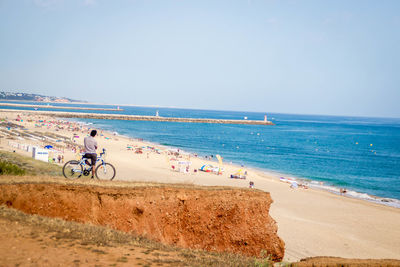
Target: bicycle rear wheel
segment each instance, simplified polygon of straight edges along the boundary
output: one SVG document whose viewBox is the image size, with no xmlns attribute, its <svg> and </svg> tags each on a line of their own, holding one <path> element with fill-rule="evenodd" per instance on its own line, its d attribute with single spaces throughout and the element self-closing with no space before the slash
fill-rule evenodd
<svg viewBox="0 0 400 267">
<path fill-rule="evenodd" d="M 113 180 L 115 176 L 116 172 L 114 167 L 112 164 L 108 163 L 106 163 L 98 165 L 95 171 L 96 177 L 101 180 Z"/>
<path fill-rule="evenodd" d="M 83 172 L 83 168 L 79 161 L 73 160 L 66 162 L 65 165 L 63 167 L 63 174 L 65 178 L 72 179 L 80 178 Z"/>
</svg>

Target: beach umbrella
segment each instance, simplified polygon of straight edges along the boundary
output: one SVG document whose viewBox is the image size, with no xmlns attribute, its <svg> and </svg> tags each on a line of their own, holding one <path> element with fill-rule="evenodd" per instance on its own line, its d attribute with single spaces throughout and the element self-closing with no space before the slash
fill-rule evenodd
<svg viewBox="0 0 400 267">
<path fill-rule="evenodd" d="M 44 148 L 49 149 L 54 147 L 51 145 L 46 145 Z"/>
<path fill-rule="evenodd" d="M 217 153 L 216 157 L 220 165 L 222 165 L 222 157 L 218 154 Z"/>
<path fill-rule="evenodd" d="M 222 157 L 218 154 L 217 153 L 216 157 L 219 163 L 218 169 L 219 168 L 218 172 L 220 172 L 222 168 L 223 163 L 222 162 Z"/>
<path fill-rule="evenodd" d="M 208 172 L 213 170 L 214 167 L 211 165 L 205 164 L 207 165 L 203 165 L 200 169 L 202 171 Z"/>
</svg>

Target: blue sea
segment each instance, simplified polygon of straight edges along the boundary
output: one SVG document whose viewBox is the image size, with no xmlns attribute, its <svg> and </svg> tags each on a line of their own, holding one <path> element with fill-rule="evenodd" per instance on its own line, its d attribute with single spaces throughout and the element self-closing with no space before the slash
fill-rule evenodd
<svg viewBox="0 0 400 267">
<path fill-rule="evenodd" d="M 280 176 L 296 178 L 312 186 L 338 193 L 339 188 L 346 188 L 351 196 L 365 199 L 400 208 L 400 118 L 377 118 L 307 115 L 268 113 L 268 120 L 274 122 L 275 126 L 251 125 L 209 124 L 166 122 L 151 122 L 79 119 L 85 123 L 92 123 L 95 127 L 117 132 L 122 135 L 142 139 L 159 144 L 177 148 L 203 156 L 219 154 L 223 157 L 225 162 L 230 162 L 254 168 Z M 263 120 L 265 113 L 238 111 L 223 111 L 120 106 L 125 111 L 119 111 L 118 114 L 144 115 L 155 115 L 157 110 L 160 116 L 169 117 L 236 119 Z M 90 105 L 90 107 L 110 108 L 115 106 Z M 116 113 L 108 111 L 86 111 L 92 113 Z M 64 111 L 75 112 L 69 109 Z M 74 105 L 80 107 L 84 105 Z"/>
</svg>

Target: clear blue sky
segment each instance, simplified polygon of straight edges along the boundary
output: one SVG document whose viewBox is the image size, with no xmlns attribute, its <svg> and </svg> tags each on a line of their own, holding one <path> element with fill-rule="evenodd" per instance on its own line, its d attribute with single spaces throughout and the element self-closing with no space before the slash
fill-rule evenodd
<svg viewBox="0 0 400 267">
<path fill-rule="evenodd" d="M 314 0 L 244 0 L 240 1 L 136 0 L 0 0 L 0 91 L 19 91 L 79 99 L 93 102 L 212 109 L 311 114 L 400 117 L 400 0 Z"/>
</svg>

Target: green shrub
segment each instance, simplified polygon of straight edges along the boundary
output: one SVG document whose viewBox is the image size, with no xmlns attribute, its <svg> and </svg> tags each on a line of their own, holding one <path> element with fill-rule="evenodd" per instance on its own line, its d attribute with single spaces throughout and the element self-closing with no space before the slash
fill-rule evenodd
<svg viewBox="0 0 400 267">
<path fill-rule="evenodd" d="M 26 171 L 15 164 L 7 162 L 8 161 L 0 161 L 0 175 L 25 175 Z"/>
</svg>

